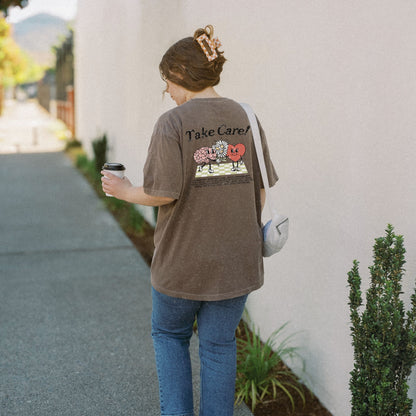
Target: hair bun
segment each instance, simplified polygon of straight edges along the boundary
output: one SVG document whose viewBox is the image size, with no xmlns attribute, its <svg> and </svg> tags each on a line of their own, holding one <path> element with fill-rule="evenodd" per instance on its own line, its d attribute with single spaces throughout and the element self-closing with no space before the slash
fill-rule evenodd
<svg viewBox="0 0 416 416">
<path fill-rule="evenodd" d="M 222 46 L 218 38 L 213 38 L 214 30 L 213 25 L 208 25 L 204 28 L 200 28 L 196 30 L 193 37 L 190 36 L 177 42 L 166 51 L 159 66 L 160 73 L 163 80 L 168 80 L 185 88 L 190 91 L 201 91 L 206 88 L 216 86 L 220 81 L 220 75 L 226 60 L 222 52 L 217 49 Z"/>
</svg>

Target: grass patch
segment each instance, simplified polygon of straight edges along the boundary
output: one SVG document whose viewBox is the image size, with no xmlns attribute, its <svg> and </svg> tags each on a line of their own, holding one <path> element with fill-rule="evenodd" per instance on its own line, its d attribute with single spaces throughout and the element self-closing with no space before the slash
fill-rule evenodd
<svg viewBox="0 0 416 416">
<path fill-rule="evenodd" d="M 289 346 L 289 341 L 293 336 L 287 337 L 278 343 L 278 339 L 287 324 L 285 324 L 271 334 L 264 344 L 260 339 L 259 330 L 255 326 L 251 324 L 253 331 L 250 330 L 248 324 L 243 321 L 240 325 L 240 335 L 237 339 L 238 353 L 236 392 L 236 403 L 251 403 L 251 409 L 253 412 L 258 404 L 268 399 L 276 399 L 280 391 L 290 400 L 292 412 L 295 410 L 295 402 L 294 395 L 298 395 L 304 407 L 306 401 L 303 386 L 299 380 L 284 363 L 283 359 L 296 357 L 300 358 L 296 347 Z"/>
</svg>

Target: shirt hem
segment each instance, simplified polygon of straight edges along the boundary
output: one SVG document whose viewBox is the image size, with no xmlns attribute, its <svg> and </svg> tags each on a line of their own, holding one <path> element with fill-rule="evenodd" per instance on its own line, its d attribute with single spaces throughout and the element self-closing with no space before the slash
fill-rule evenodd
<svg viewBox="0 0 416 416">
<path fill-rule="evenodd" d="M 262 287 L 264 283 L 263 281 L 247 288 L 232 292 L 223 293 L 219 294 L 208 294 L 204 295 L 182 292 L 174 291 L 155 285 L 152 281 L 152 285 L 155 290 L 165 295 L 178 298 L 190 300 L 201 301 L 218 301 L 230 299 L 242 296 L 250 293 Z"/>
<path fill-rule="evenodd" d="M 177 199 L 179 198 L 180 194 L 175 192 L 169 191 L 160 190 L 156 190 L 149 188 L 144 187 L 143 189 L 146 194 L 151 196 L 160 197 L 166 197 L 170 198 Z"/>
<path fill-rule="evenodd" d="M 273 178 L 271 182 L 269 184 L 270 189 L 272 187 L 279 181 L 279 177 L 278 176 L 274 178 Z"/>
</svg>

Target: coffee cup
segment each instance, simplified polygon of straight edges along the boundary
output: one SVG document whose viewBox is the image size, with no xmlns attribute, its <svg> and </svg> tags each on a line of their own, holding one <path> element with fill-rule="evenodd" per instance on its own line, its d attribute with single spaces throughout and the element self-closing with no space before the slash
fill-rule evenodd
<svg viewBox="0 0 416 416">
<path fill-rule="evenodd" d="M 120 178 L 124 178 L 124 174 L 126 169 L 124 165 L 120 163 L 108 163 L 108 162 L 103 165 L 102 170 L 105 172 L 109 172 L 119 177 Z M 113 195 L 106 193 L 106 196 L 112 197 Z"/>
</svg>

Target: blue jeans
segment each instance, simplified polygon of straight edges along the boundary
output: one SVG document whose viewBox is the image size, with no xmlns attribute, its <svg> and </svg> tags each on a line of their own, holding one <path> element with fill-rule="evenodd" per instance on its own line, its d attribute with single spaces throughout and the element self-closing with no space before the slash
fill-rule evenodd
<svg viewBox="0 0 416 416">
<path fill-rule="evenodd" d="M 171 297 L 160 293 L 152 288 L 153 309 L 152 314 L 152 333 L 159 383 L 161 415 L 166 416 L 193 416 L 193 397 L 191 364 L 189 352 L 189 344 L 193 331 L 193 324 L 196 316 L 198 325 L 199 347 L 199 353 L 201 366 L 200 383 L 200 416 L 233 416 L 236 370 L 236 348 L 235 331 L 241 318 L 245 305 L 247 295 L 236 298 L 219 301 L 195 301 Z"/>
</svg>

